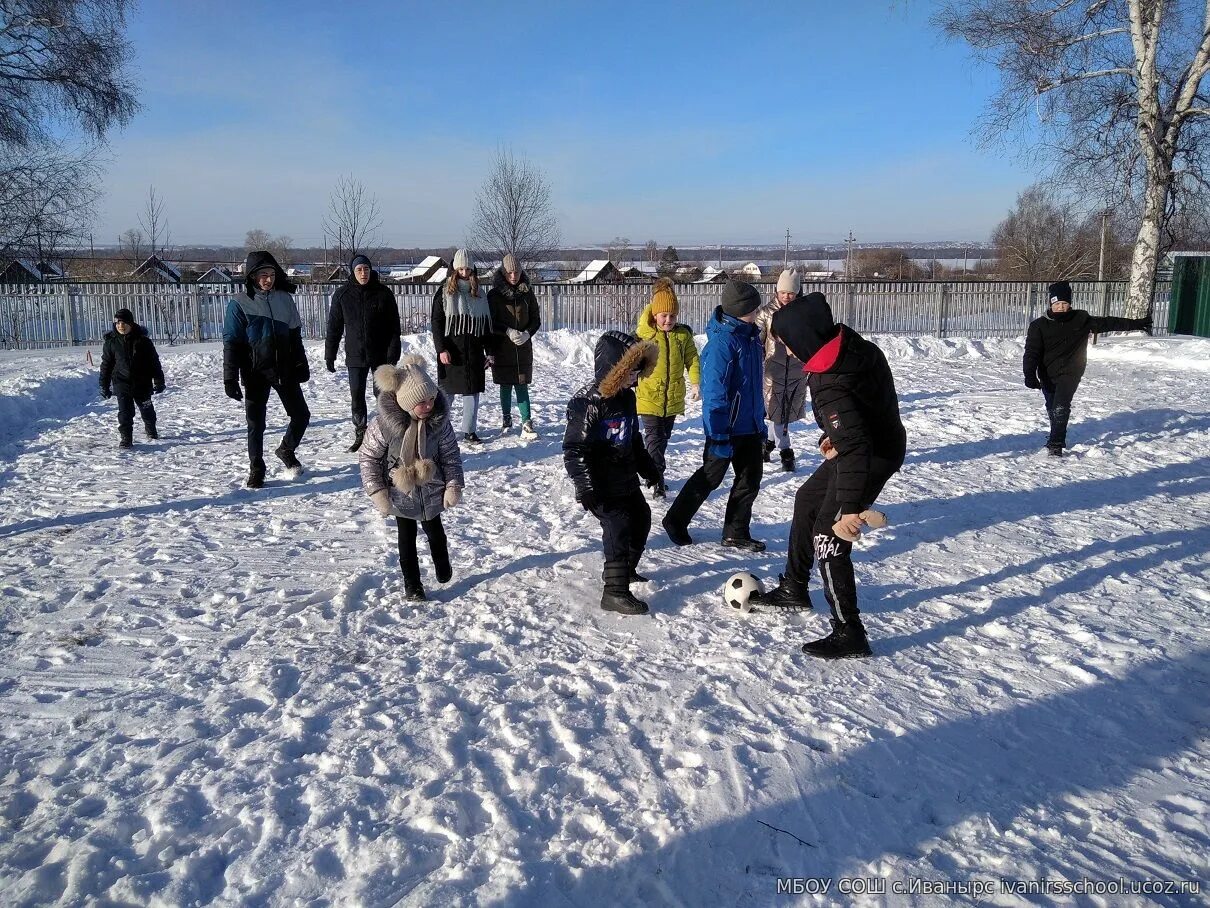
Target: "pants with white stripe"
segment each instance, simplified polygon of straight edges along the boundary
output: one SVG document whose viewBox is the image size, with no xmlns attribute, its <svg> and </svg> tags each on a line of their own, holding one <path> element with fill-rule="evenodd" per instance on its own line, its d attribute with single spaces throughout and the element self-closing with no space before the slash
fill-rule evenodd
<svg viewBox="0 0 1210 908">
<path fill-rule="evenodd" d="M 806 587 L 813 564 L 818 561 L 825 596 L 837 621 L 856 620 L 859 614 L 854 574 L 851 556 L 852 544 L 834 535 L 831 527 L 841 515 L 836 494 L 836 463 L 834 459 L 824 461 L 802 485 L 796 493 L 787 564 L 785 573 L 788 580 Z M 863 500 L 870 506 L 889 478 L 899 469 L 902 463 L 872 456 L 868 483 Z"/>
</svg>

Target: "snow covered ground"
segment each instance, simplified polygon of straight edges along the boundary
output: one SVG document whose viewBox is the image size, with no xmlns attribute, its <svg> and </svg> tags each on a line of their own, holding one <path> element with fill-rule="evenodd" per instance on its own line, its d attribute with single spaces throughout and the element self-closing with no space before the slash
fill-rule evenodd
<svg viewBox="0 0 1210 908">
<path fill-rule="evenodd" d="M 720 602 L 723 579 L 742 567 L 776 583 L 799 475 L 767 474 L 753 524 L 770 551 L 752 559 L 716 545 L 725 495 L 716 493 L 691 528 L 700 544 L 677 550 L 657 531 L 642 565 L 652 616 L 626 619 L 599 611 L 599 525 L 575 506 L 559 455 L 565 401 L 590 376 L 592 338 L 557 332 L 539 339 L 535 442 L 498 438 L 494 396 L 482 408 L 486 449 L 469 453 L 465 504 L 446 518 L 456 577 L 441 589 L 421 548 L 430 604 L 404 605 L 391 524 L 375 515 L 360 490 L 349 438 L 346 376 L 315 369 L 300 481 L 273 474 L 262 491 L 244 490 L 243 411 L 222 395 L 218 346 L 162 349 L 170 390 L 157 398 L 163 439 L 118 452 L 114 402 L 99 402 L 82 349 L 0 356 L 0 904 L 339 905 L 1204 904 L 1210 868 L 1210 629 L 1210 341 L 1131 336 L 1102 339 L 1076 401 L 1069 459 L 1042 457 L 1042 397 L 1020 386 L 1020 342 L 880 338 L 897 376 L 911 453 L 881 500 L 892 525 L 860 542 L 856 570 L 876 658 L 834 665 L 808 659 L 798 645 L 825 630 L 823 615 L 734 614 Z M 1008 891 L 1037 881 L 1200 882 L 1201 892 L 1076 896 Z M 677 427 L 669 457 L 675 491 L 700 460 L 698 405 Z M 796 429 L 805 469 L 815 431 Z M 887 887 L 884 895 L 845 895 L 840 886 Z M 405 338 L 405 347 L 432 354 L 425 336 Z M 270 427 L 285 427 L 274 400 Z"/>
</svg>

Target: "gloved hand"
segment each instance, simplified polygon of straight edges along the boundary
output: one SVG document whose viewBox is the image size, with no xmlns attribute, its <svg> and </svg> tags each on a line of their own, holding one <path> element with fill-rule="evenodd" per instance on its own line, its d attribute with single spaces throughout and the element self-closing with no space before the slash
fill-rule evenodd
<svg viewBox="0 0 1210 908">
<path fill-rule="evenodd" d="M 1034 375 L 1032 376 L 1026 376 L 1024 380 L 1026 387 L 1032 389 L 1038 389 L 1042 388 L 1042 382 Z"/>
<path fill-rule="evenodd" d="M 335 373 L 336 371 L 335 362 L 332 360 L 326 360 L 326 368 L 329 373 Z"/>
<path fill-rule="evenodd" d="M 707 454 L 718 459 L 730 459 L 733 455 L 733 449 L 730 440 L 712 439 L 707 439 Z"/>
<path fill-rule="evenodd" d="M 165 390 L 165 385 L 164 381 L 156 381 L 153 386 L 153 394 L 162 394 Z"/>
<path fill-rule="evenodd" d="M 700 400 L 700 390 L 698 385 L 692 383 L 688 385 L 686 392 L 686 400 L 691 402 Z"/>
<path fill-rule="evenodd" d="M 1151 335 L 1153 334 L 1153 316 L 1149 314 L 1142 319 L 1142 329 L 1146 334 Z"/>
<path fill-rule="evenodd" d="M 303 384 L 309 382 L 310 378 L 310 372 L 309 363 L 304 361 L 301 365 L 298 371 L 298 380 L 299 384 Z"/>
<path fill-rule="evenodd" d="M 452 484 L 447 484 L 444 491 L 443 502 L 445 508 L 449 509 L 458 506 L 462 498 L 462 490 L 460 486 Z"/>
<path fill-rule="evenodd" d="M 591 490 L 587 490 L 579 497 L 579 502 L 584 509 L 590 512 L 595 511 L 599 504 L 599 499 L 595 492 Z"/>
<path fill-rule="evenodd" d="M 381 489 L 370 496 L 371 501 L 378 512 L 385 517 L 389 516 L 390 512 L 390 498 L 388 489 Z"/>
<path fill-rule="evenodd" d="M 103 399 L 110 399 L 112 396 L 112 391 L 110 387 L 106 386 L 102 386 L 100 389 L 100 394 Z"/>
<path fill-rule="evenodd" d="M 224 390 L 226 395 L 233 400 L 239 401 L 243 399 L 243 393 L 237 380 L 224 381 Z"/>
</svg>

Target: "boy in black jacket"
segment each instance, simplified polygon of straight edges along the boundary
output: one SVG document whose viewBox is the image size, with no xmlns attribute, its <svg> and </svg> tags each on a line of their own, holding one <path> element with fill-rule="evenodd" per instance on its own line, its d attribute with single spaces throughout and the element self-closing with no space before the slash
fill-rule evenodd
<svg viewBox="0 0 1210 908">
<path fill-rule="evenodd" d="M 1023 361 L 1025 387 L 1043 390 L 1050 427 L 1046 448 L 1052 456 L 1063 456 L 1072 400 L 1085 370 L 1087 361 L 1087 342 L 1089 335 L 1110 331 L 1142 330 L 1151 333 L 1152 318 L 1132 319 L 1113 317 L 1093 317 L 1087 311 L 1071 309 L 1072 289 L 1068 282 L 1062 281 L 1049 285 L 1050 304 L 1047 313 L 1031 322 L 1028 329 Z"/>
<path fill-rule="evenodd" d="M 148 439 L 158 439 L 157 416 L 151 400 L 152 393 L 162 393 L 165 389 L 165 378 L 156 349 L 145 328 L 136 324 L 131 310 L 122 307 L 114 315 L 114 330 L 105 334 L 99 384 L 102 398 L 118 397 L 119 448 L 131 448 L 133 444 L 133 421 L 135 406 L 140 410 Z"/>
<path fill-rule="evenodd" d="M 574 485 L 576 501 L 601 522 L 605 562 L 601 608 L 627 615 L 645 614 L 649 607 L 630 592 L 629 583 L 646 581 L 635 570 L 645 548 L 652 516 L 639 484 L 638 475 L 652 483 L 660 477 L 641 436 L 634 387 L 640 377 L 652 374 L 659 355 L 655 345 L 618 331 L 608 331 L 600 338 L 595 347 L 595 380 L 578 391 L 569 402 L 563 449 L 566 470 Z"/>
<path fill-rule="evenodd" d="M 881 349 L 844 325 L 837 325 L 823 293 L 812 293 L 782 307 L 772 318 L 771 331 L 804 363 L 814 416 L 823 434 L 818 446 L 825 459 L 796 493 L 786 571 L 777 587 L 760 598 L 760 603 L 789 608 L 811 608 L 806 586 L 813 561 L 818 560 L 824 591 L 832 612 L 832 634 L 802 646 L 806 654 L 830 659 L 871 655 L 865 630 L 859 616 L 850 541 L 858 535 L 863 522 L 862 513 L 871 506 L 889 478 L 903 466 L 907 439 L 900 417 L 893 376 Z"/>
</svg>

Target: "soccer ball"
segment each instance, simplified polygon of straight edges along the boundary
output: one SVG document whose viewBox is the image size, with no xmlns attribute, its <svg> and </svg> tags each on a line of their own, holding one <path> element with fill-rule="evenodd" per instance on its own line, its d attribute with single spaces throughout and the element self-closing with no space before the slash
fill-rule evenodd
<svg viewBox="0 0 1210 908">
<path fill-rule="evenodd" d="M 732 575 L 726 582 L 723 589 L 723 598 L 726 605 L 738 611 L 747 613 L 752 611 L 753 605 L 751 598 L 754 593 L 763 593 L 763 588 L 758 578 L 750 572 L 739 572 Z"/>
</svg>

